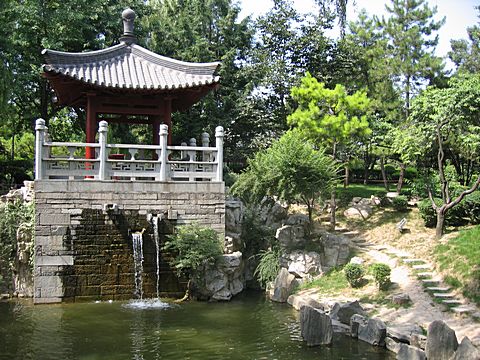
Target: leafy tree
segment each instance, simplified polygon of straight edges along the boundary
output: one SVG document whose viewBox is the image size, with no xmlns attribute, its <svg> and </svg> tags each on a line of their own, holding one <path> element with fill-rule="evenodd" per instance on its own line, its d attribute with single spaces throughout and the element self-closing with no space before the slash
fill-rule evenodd
<svg viewBox="0 0 480 360">
<path fill-rule="evenodd" d="M 461 72 L 478 73 L 480 70 L 480 29 L 479 25 L 466 28 L 467 30 L 469 41 L 464 39 L 458 40 L 451 40 L 451 50 L 448 54 L 449 58 L 454 62 L 457 68 L 457 71 Z M 480 6 L 476 6 L 477 11 L 480 11 Z"/>
<path fill-rule="evenodd" d="M 437 22 L 433 18 L 437 11 L 437 7 L 429 8 L 426 0 L 391 0 L 390 6 L 386 4 L 386 9 L 390 16 L 387 20 L 383 19 L 382 24 L 385 34 L 388 39 L 391 73 L 398 85 L 405 99 L 405 119 L 409 113 L 411 99 L 421 84 L 428 80 L 432 81 L 436 77 L 440 76 L 443 70 L 442 59 L 434 55 L 435 48 L 438 43 L 438 35 L 432 36 L 445 23 L 445 18 Z"/>
<path fill-rule="evenodd" d="M 330 157 L 326 155 L 323 149 L 316 150 L 312 143 L 305 140 L 299 131 L 293 130 L 286 133 L 278 140 L 273 142 L 272 146 L 266 150 L 258 152 L 253 159 L 250 159 L 247 169 L 240 175 L 232 188 L 232 192 L 250 203 L 259 204 L 265 196 L 275 197 L 290 204 L 300 202 L 307 206 L 310 222 L 312 224 L 313 212 L 316 201 L 320 198 L 324 198 L 334 187 L 336 175 L 336 166 Z"/>
<path fill-rule="evenodd" d="M 291 91 L 293 99 L 298 103 L 298 107 L 288 118 L 289 124 L 297 127 L 303 134 L 317 143 L 326 143 L 331 149 L 333 160 L 337 161 L 337 146 L 351 142 L 355 137 L 360 138 L 370 134 L 367 113 L 370 102 L 364 91 L 357 91 L 350 96 L 342 85 L 337 84 L 334 89 L 329 89 L 322 83 L 307 73 L 298 87 L 293 87 Z M 331 192 L 331 225 L 335 227 L 335 210 L 336 206 L 335 191 Z"/>
<path fill-rule="evenodd" d="M 479 118 L 480 112 L 480 76 L 472 75 L 466 78 L 453 78 L 450 82 L 450 87 L 442 89 L 430 87 L 421 94 L 413 103 L 411 117 L 409 121 L 409 128 L 406 132 L 414 144 L 404 148 L 405 157 L 426 157 L 432 152 L 436 153 L 436 168 L 438 175 L 438 187 L 441 199 L 441 205 L 435 202 L 435 188 L 432 184 L 427 182 L 427 189 L 432 206 L 436 212 L 437 217 L 436 234 L 437 238 L 443 236 L 445 215 L 450 209 L 457 205 L 468 195 L 474 192 L 480 186 L 480 175 L 470 187 L 456 195 L 452 194 L 448 178 L 445 172 L 445 168 L 448 162 L 448 152 L 463 152 L 471 157 L 472 147 L 478 150 L 480 146 L 480 139 L 477 134 L 480 128 Z M 478 160 L 478 152 L 476 152 L 476 160 Z"/>
</svg>

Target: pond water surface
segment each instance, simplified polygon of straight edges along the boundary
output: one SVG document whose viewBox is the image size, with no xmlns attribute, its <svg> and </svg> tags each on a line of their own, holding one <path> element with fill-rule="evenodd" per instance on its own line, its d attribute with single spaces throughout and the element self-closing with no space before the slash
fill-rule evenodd
<svg viewBox="0 0 480 360">
<path fill-rule="evenodd" d="M 271 303 L 260 294 L 249 293 L 239 296 L 228 303 L 211 303 L 193 302 L 170 306 L 159 302 L 133 303 L 126 302 L 43 305 L 34 306 L 28 301 L 16 301 L 0 302 L 0 359 L 135 359 L 192 359 L 225 360 L 276 359 L 280 360 L 315 359 L 394 359 L 394 354 L 336 333 L 332 347 L 307 347 L 301 340 L 297 312 L 287 305 Z"/>
</svg>

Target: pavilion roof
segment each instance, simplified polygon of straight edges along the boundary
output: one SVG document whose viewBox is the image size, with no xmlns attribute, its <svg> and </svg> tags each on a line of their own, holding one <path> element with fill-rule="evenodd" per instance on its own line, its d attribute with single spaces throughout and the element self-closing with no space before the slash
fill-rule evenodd
<svg viewBox="0 0 480 360">
<path fill-rule="evenodd" d="M 202 63 L 191 63 L 177 60 L 156 54 L 134 43 L 125 42 L 102 50 L 80 53 L 70 53 L 45 49 L 42 53 L 47 63 L 42 67 L 46 74 L 56 74 L 70 78 L 95 87 L 110 89 L 130 89 L 143 91 L 148 90 L 171 90 L 197 88 L 202 86 L 215 84 L 219 82 L 219 77 L 215 74 L 220 65 L 220 62 Z"/>
</svg>

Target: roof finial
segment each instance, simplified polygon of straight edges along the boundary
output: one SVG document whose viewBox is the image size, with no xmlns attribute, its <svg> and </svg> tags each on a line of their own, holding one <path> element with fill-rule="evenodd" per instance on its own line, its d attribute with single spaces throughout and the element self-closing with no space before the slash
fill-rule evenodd
<svg viewBox="0 0 480 360">
<path fill-rule="evenodd" d="M 120 41 L 128 45 L 133 44 L 131 43 L 136 43 L 137 39 L 133 32 L 134 30 L 134 25 L 135 13 L 131 8 L 127 8 L 122 12 L 122 16 L 124 28 L 124 32 L 121 38 L 120 37 Z"/>
</svg>

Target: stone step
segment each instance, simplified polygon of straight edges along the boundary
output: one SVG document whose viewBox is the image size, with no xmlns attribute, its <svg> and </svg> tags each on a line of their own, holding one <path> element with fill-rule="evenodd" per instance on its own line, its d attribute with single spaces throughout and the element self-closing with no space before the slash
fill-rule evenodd
<svg viewBox="0 0 480 360">
<path fill-rule="evenodd" d="M 344 233 L 349 231 L 348 228 L 343 227 L 339 226 L 336 226 L 335 229 L 335 231 L 339 232 Z"/>
<path fill-rule="evenodd" d="M 405 258 L 404 257 L 403 262 L 408 264 L 411 263 L 419 263 L 417 262 L 425 263 L 425 261 L 421 259 L 409 258 Z"/>
<path fill-rule="evenodd" d="M 433 286 L 431 287 L 427 287 L 426 290 L 436 292 L 445 292 L 450 290 L 452 288 L 448 287 L 437 287 Z"/>
<path fill-rule="evenodd" d="M 351 241 L 358 244 L 361 243 L 367 243 L 367 240 L 366 240 L 362 238 L 352 238 Z"/>
<path fill-rule="evenodd" d="M 342 233 L 344 234 L 342 235 L 349 237 L 354 237 L 359 235 L 360 233 L 357 231 L 347 231 Z"/>
<path fill-rule="evenodd" d="M 450 298 L 454 298 L 455 296 L 455 294 L 451 293 L 433 293 L 433 296 L 437 298 L 443 298 L 447 299 Z"/>
<path fill-rule="evenodd" d="M 476 308 L 472 306 L 465 305 L 462 305 L 458 306 L 451 308 L 452 311 L 456 313 L 462 314 L 463 313 L 470 313 L 476 311 Z"/>
<path fill-rule="evenodd" d="M 445 299 L 447 300 L 442 300 L 442 304 L 443 303 L 447 305 L 461 305 L 464 303 L 460 300 L 456 299 Z"/>
<path fill-rule="evenodd" d="M 425 278 L 432 277 L 435 275 L 433 272 L 422 272 L 420 273 L 416 273 L 417 277 L 421 278 Z M 431 282 L 435 281 L 432 278 Z"/>
<path fill-rule="evenodd" d="M 427 270 L 432 269 L 431 265 L 427 264 L 424 264 L 420 265 L 414 265 L 411 267 L 415 270 Z"/>
<path fill-rule="evenodd" d="M 442 280 L 436 279 L 421 279 L 422 283 L 425 285 L 431 284 L 429 285 L 435 284 L 439 284 L 443 281 Z"/>
</svg>

